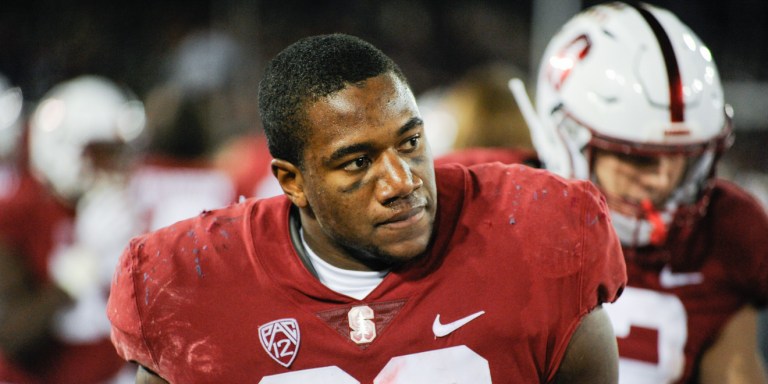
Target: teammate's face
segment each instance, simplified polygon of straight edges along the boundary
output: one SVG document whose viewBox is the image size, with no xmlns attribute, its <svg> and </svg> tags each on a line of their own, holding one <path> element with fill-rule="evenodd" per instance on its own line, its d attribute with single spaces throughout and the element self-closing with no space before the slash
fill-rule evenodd
<svg viewBox="0 0 768 384">
<path fill-rule="evenodd" d="M 644 200 L 649 200 L 657 206 L 662 205 L 681 181 L 686 168 L 686 157 L 682 155 L 656 156 L 651 157 L 620 154 L 598 150 L 595 154 L 594 165 L 594 170 L 597 182 L 607 195 L 619 197 L 625 201 L 632 203 L 638 203 Z"/>
<path fill-rule="evenodd" d="M 375 269 L 410 260 L 424 253 L 430 241 L 437 204 L 432 157 L 425 136 L 421 119 L 412 93 L 406 84 L 393 75 L 384 74 L 350 86 L 311 105 L 307 111 L 311 135 L 306 147 L 301 175 L 303 192 L 310 215 L 302 221 L 309 246 L 321 256 L 337 266 L 352 269 Z"/>
</svg>

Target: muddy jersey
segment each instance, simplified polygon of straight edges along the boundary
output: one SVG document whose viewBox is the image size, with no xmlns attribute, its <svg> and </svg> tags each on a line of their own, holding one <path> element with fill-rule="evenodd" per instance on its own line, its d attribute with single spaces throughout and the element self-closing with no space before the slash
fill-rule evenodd
<svg viewBox="0 0 768 384">
<path fill-rule="evenodd" d="M 590 183 L 565 180 L 525 166 L 498 163 L 467 168 L 456 165 L 437 168 L 438 200 L 435 237 L 427 255 L 389 273 L 378 287 L 361 301 L 329 290 L 307 271 L 296 252 L 289 233 L 290 202 L 284 196 L 248 201 L 193 218 L 134 239 L 123 255 L 113 281 L 108 312 L 113 325 L 112 339 L 121 357 L 138 362 L 173 383 L 247 382 L 260 383 L 510 383 L 551 382 L 571 337 L 583 316 L 602 302 L 614 301 L 625 283 L 626 273 L 621 250 L 600 194 Z"/>
<path fill-rule="evenodd" d="M 620 301 L 607 307 L 618 338 L 621 358 L 620 376 L 622 383 L 684 383 L 696 381 L 697 363 L 703 353 L 713 342 L 732 315 L 745 305 L 764 306 L 768 298 L 768 219 L 759 203 L 733 184 L 719 180 L 712 194 L 707 214 L 697 225 L 688 241 L 674 247 L 626 250 L 629 283 Z"/>
</svg>

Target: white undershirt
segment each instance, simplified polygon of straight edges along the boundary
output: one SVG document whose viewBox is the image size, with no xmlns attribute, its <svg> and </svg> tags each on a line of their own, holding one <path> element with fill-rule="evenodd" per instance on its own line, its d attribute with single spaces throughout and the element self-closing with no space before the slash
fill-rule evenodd
<svg viewBox="0 0 768 384">
<path fill-rule="evenodd" d="M 320 258 L 308 245 L 305 240 L 302 227 L 300 234 L 302 244 L 316 272 L 321 283 L 336 292 L 342 294 L 361 300 L 377 287 L 388 273 L 390 270 L 378 271 L 358 271 L 339 268 L 332 265 Z"/>
</svg>

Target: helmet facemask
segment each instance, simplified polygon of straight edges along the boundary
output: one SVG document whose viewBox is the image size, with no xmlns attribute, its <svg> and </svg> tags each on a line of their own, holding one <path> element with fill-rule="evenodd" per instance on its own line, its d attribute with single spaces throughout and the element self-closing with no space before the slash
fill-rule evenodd
<svg viewBox="0 0 768 384">
<path fill-rule="evenodd" d="M 730 109 L 726 108 L 725 117 L 726 124 L 721 135 L 707 142 L 695 144 L 673 145 L 648 144 L 619 140 L 601 135 L 573 117 L 560 107 L 553 112 L 553 120 L 558 122 L 556 129 L 569 147 L 575 177 L 592 181 L 602 192 L 610 209 L 614 226 L 623 246 L 631 248 L 650 246 L 663 246 L 667 242 L 672 226 L 683 226 L 674 231 L 676 241 L 690 233 L 692 224 L 705 214 L 714 180 L 717 162 L 721 156 L 733 143 L 733 134 Z M 684 170 L 675 186 L 662 198 L 629 199 L 607 190 L 595 172 L 595 160 L 600 152 L 623 158 L 630 163 L 652 163 L 662 156 L 683 156 L 685 160 Z"/>
</svg>

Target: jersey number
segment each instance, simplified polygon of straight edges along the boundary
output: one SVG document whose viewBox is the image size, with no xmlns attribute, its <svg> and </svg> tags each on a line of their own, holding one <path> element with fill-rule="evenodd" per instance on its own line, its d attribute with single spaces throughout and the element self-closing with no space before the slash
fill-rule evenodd
<svg viewBox="0 0 768 384">
<path fill-rule="evenodd" d="M 677 381 L 682 375 L 685 362 L 684 348 L 687 338 L 687 315 L 681 301 L 676 296 L 640 288 L 627 287 L 618 302 L 604 306 L 610 318 L 619 342 L 620 356 L 620 380 L 621 384 L 638 383 L 667 383 Z"/>
<path fill-rule="evenodd" d="M 454 347 L 401 356 L 392 358 L 374 380 L 374 384 L 430 383 L 439 384 L 455 383 L 460 384 L 488 384 L 492 383 L 488 362 L 466 346 L 456 346 Z M 286 373 L 264 377 L 259 384 L 293 384 L 310 382 L 320 384 L 360 384 L 360 382 L 336 366 L 329 366 Z"/>
</svg>

